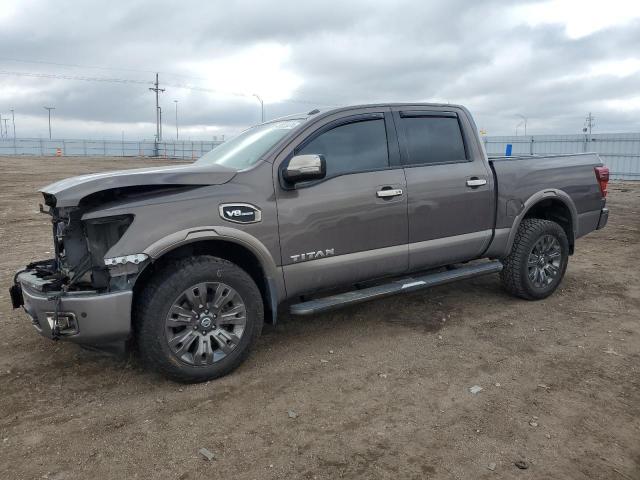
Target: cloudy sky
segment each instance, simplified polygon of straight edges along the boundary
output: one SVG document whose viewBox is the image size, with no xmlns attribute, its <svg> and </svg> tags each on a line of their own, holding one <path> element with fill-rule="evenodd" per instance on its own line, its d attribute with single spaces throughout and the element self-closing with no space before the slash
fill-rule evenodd
<svg viewBox="0 0 640 480">
<path fill-rule="evenodd" d="M 177 99 L 181 138 L 204 139 L 233 134 L 261 119 L 257 93 L 264 99 L 267 118 L 327 106 L 386 101 L 433 101 L 467 104 L 481 128 L 491 135 L 514 134 L 522 115 L 528 117 L 528 133 L 580 133 L 589 110 L 595 117 L 595 132 L 640 131 L 640 2 L 633 0 L 556 0 L 537 2 L 497 1 L 362 0 L 249 1 L 99 0 L 0 0 L 0 112 L 5 119 L 13 107 L 18 137 L 48 137 L 45 106 L 53 106 L 53 137 L 103 138 L 153 138 L 155 130 L 154 94 L 148 90 L 156 71 L 160 72 L 165 139 L 175 138 L 175 103 Z"/>
</svg>

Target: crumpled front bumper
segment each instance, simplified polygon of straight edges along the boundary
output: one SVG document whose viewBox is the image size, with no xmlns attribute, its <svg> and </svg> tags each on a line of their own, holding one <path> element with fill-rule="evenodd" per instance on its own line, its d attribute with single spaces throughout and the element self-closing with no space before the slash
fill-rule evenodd
<svg viewBox="0 0 640 480">
<path fill-rule="evenodd" d="M 94 291 L 51 292 L 46 290 L 47 281 L 36 276 L 34 270 L 23 270 L 16 276 L 15 283 L 10 292 L 14 308 L 22 306 L 31 319 L 33 325 L 40 334 L 49 338 L 57 338 L 83 344 L 97 345 L 127 339 L 131 330 L 131 309 L 133 292 L 128 290 L 106 293 L 98 293 Z M 54 324 L 60 324 L 65 328 L 54 329 Z M 54 318 L 58 318 L 59 322 L 53 322 Z"/>
</svg>

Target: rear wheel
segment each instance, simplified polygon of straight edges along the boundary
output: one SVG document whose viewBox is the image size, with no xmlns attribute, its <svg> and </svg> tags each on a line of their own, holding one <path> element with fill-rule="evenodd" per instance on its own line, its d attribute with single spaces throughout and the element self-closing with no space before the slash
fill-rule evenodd
<svg viewBox="0 0 640 480">
<path fill-rule="evenodd" d="M 149 366 L 160 371 L 171 379 L 188 382 L 206 381 L 229 373 L 243 362 L 260 334 L 263 323 L 262 297 L 255 283 L 249 275 L 233 263 L 212 256 L 201 256 L 172 262 L 159 271 L 144 289 L 136 306 L 136 339 L 143 361 Z"/>
<path fill-rule="evenodd" d="M 501 273 L 501 278 L 504 288 L 512 294 L 521 298 L 532 300 L 545 298 L 552 294 L 561 282 L 567 268 L 569 253 L 569 245 L 566 234 L 562 227 L 556 223 L 548 220 L 529 218 L 522 221 L 519 227 L 510 253 L 503 261 L 504 267 Z"/>
</svg>

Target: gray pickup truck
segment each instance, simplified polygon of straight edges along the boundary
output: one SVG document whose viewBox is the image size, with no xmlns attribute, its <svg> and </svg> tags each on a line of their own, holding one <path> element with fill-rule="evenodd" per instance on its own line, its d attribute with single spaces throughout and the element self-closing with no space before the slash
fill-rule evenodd
<svg viewBox="0 0 640 480">
<path fill-rule="evenodd" d="M 435 104 L 378 104 L 334 109 L 289 116 L 255 126 L 204 155 L 193 164 L 102 173 L 61 180 L 42 189 L 45 206 L 40 209 L 51 216 L 56 258 L 31 263 L 17 273 L 10 293 L 14 308 L 24 308 L 36 329 L 46 337 L 96 346 L 134 345 L 144 362 L 176 381 L 203 381 L 227 374 L 243 361 L 258 338 L 265 320 L 275 323 L 279 307 L 287 303 L 291 314 L 308 315 L 355 303 L 499 271 L 505 290 L 526 300 L 544 299 L 560 285 L 577 238 L 605 226 L 608 171 L 596 154 L 531 157 L 488 158 L 470 113 L 462 106 Z"/>
</svg>

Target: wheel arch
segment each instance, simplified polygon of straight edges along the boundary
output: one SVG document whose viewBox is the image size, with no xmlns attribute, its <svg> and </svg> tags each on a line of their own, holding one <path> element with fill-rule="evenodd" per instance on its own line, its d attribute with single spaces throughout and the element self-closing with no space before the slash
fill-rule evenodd
<svg viewBox="0 0 640 480">
<path fill-rule="evenodd" d="M 254 237 L 242 231 L 226 227 L 203 227 L 175 233 L 151 245 L 144 251 L 152 260 L 140 273 L 136 278 L 133 287 L 135 303 L 136 293 L 141 290 L 154 273 L 163 265 L 173 260 L 190 256 L 205 255 L 211 255 L 231 261 L 247 272 L 257 284 L 263 299 L 266 321 L 275 324 L 277 320 L 277 311 L 279 303 L 286 295 L 281 271 L 277 267 L 267 248 Z"/>
<path fill-rule="evenodd" d="M 538 192 L 533 195 L 525 202 L 524 207 L 515 219 L 510 232 L 507 244 L 506 253 L 510 252 L 514 242 L 516 233 L 522 221 L 526 218 L 539 218 L 553 221 L 559 224 L 564 230 L 569 242 L 570 254 L 574 253 L 575 238 L 578 216 L 576 208 L 570 196 L 565 191 L 554 189 L 549 189 Z"/>
</svg>

